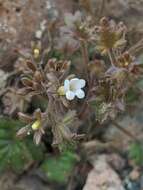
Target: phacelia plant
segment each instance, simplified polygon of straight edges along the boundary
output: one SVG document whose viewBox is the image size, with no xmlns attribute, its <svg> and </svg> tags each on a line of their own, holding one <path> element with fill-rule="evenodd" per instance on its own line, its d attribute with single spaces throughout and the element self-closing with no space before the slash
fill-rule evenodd
<svg viewBox="0 0 143 190">
<path fill-rule="evenodd" d="M 26 97 L 28 94 L 31 98 L 36 96 L 44 100 L 44 106 L 40 109 L 38 106 L 33 112 L 32 116 L 20 112 L 19 117 L 26 125 L 17 132 L 17 136 L 21 138 L 32 134 L 34 137 L 34 141 L 37 145 L 41 143 L 46 135 L 48 139 L 47 133 L 52 133 L 52 145 L 57 146 L 68 143 L 72 143 L 75 141 L 86 137 L 88 129 L 93 123 L 98 122 L 102 123 L 109 120 L 113 121 L 116 117 L 118 113 L 125 111 L 126 99 L 126 95 L 129 89 L 134 86 L 136 82 L 142 75 L 142 65 L 135 56 L 131 53 L 126 41 L 127 29 L 123 22 L 117 23 L 107 18 L 102 18 L 98 25 L 91 16 L 85 17 L 78 11 L 73 15 L 69 13 L 65 15 L 65 22 L 57 26 L 54 24 L 48 28 L 48 36 L 50 37 L 48 47 L 43 46 L 42 42 L 39 38 L 33 46 L 32 51 L 27 54 L 21 53 L 23 61 L 19 68 L 22 67 L 21 81 L 24 87 L 18 90 L 18 95 L 22 94 Z M 50 32 L 54 30 L 50 27 L 55 27 L 55 34 Z M 80 131 L 84 131 L 83 135 Z M 82 127 L 85 130 L 80 130 Z"/>
</svg>

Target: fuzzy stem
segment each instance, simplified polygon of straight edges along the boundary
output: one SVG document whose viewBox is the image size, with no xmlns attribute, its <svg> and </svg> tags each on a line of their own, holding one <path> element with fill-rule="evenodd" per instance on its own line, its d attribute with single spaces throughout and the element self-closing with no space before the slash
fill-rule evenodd
<svg viewBox="0 0 143 190">
<path fill-rule="evenodd" d="M 112 66 L 115 67 L 117 63 L 116 56 L 114 54 L 113 50 L 111 49 L 108 50 L 108 55 Z"/>
<path fill-rule="evenodd" d="M 88 65 L 89 61 L 88 54 L 87 45 L 85 41 L 83 40 L 81 40 L 81 51 L 83 59 L 84 67 L 85 72 L 87 81 L 89 82 L 88 71 Z"/>
<path fill-rule="evenodd" d="M 114 59 L 112 54 L 112 50 L 108 50 L 108 55 L 112 66 L 116 66 L 114 64 Z"/>
</svg>

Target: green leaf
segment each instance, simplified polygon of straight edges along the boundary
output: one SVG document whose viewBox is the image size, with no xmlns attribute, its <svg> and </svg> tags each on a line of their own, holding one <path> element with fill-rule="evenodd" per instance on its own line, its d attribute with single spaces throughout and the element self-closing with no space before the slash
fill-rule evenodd
<svg viewBox="0 0 143 190">
<path fill-rule="evenodd" d="M 141 89 L 143 89 L 143 78 L 141 78 L 137 83 L 137 87 Z"/>
<path fill-rule="evenodd" d="M 138 143 L 134 143 L 130 146 L 129 153 L 129 158 L 134 160 L 137 165 L 143 165 L 143 145 L 142 145 Z"/>
<path fill-rule="evenodd" d="M 130 88 L 127 93 L 126 97 L 126 101 L 128 104 L 133 103 L 137 101 L 139 97 L 139 92 L 136 90 L 138 89 Z"/>
<path fill-rule="evenodd" d="M 14 120 L 6 118 L 0 118 L 0 171 L 2 171 L 8 169 L 12 169 L 17 172 L 21 171 L 22 170 L 26 167 L 26 165 L 35 160 L 41 160 L 43 156 L 42 151 L 43 150 L 39 147 L 37 148 L 34 144 L 32 138 L 27 138 L 26 140 L 22 140 L 22 141 L 16 138 L 16 133 L 19 128 L 22 127 L 23 124 L 21 122 Z"/>
<path fill-rule="evenodd" d="M 49 158 L 43 163 L 42 168 L 45 172 L 48 178 L 52 181 L 59 182 L 59 183 L 63 183 L 67 182 L 69 176 L 74 166 L 76 161 L 78 160 L 77 156 L 74 152 L 70 151 L 65 151 L 59 156 L 55 158 L 56 157 L 51 157 Z"/>
</svg>

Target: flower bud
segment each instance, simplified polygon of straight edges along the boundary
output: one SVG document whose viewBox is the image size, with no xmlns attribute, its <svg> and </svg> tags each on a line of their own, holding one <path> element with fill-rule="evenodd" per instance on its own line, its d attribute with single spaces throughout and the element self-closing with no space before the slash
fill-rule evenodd
<svg viewBox="0 0 143 190">
<path fill-rule="evenodd" d="M 104 17 L 102 19 L 101 17 L 100 24 L 101 26 L 106 27 L 109 25 L 109 21 L 108 18 Z"/>
<path fill-rule="evenodd" d="M 35 64 L 29 61 L 27 61 L 26 64 L 28 68 L 34 72 L 36 71 L 36 66 L 34 65 Z"/>
<path fill-rule="evenodd" d="M 43 81 L 43 77 L 40 71 L 36 71 L 34 75 L 34 80 L 37 82 L 42 82 Z"/>
</svg>

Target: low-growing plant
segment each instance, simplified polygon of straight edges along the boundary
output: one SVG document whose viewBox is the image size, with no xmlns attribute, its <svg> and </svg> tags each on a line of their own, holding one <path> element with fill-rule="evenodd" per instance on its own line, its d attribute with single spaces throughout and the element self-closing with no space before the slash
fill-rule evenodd
<svg viewBox="0 0 143 190">
<path fill-rule="evenodd" d="M 130 103 L 135 98 L 137 94 L 133 95 L 132 93 L 143 73 L 143 66 L 141 61 L 134 54 L 134 47 L 128 47 L 127 39 L 128 29 L 123 22 L 117 23 L 114 21 L 104 17 L 97 23 L 93 17 L 84 15 L 78 11 L 73 15 L 67 12 L 64 22 L 52 21 L 45 30 L 43 36 L 47 34 L 48 38 L 46 46 L 41 37 L 36 38 L 35 42 L 32 43 L 32 49 L 28 51 L 17 50 L 20 56 L 15 66 L 17 73 L 21 75 L 21 79 L 15 89 L 16 93 L 13 97 L 16 101 L 22 102 L 19 110 L 19 104 L 14 104 L 14 108 L 10 113 L 20 110 L 18 114 L 21 121 L 25 123 L 23 127 L 17 131 L 17 140 L 15 136 L 14 138 L 18 144 L 11 144 L 16 150 L 16 160 L 10 155 L 9 159 L 17 165 L 19 162 L 18 148 L 24 151 L 24 155 L 26 155 L 25 149 L 31 147 L 25 143 L 32 137 L 35 145 L 44 144 L 47 149 L 53 147 L 60 150 L 63 145 L 75 144 L 78 141 L 89 139 L 89 129 L 96 127 L 97 122 L 101 124 L 105 122 L 110 121 L 122 130 L 120 126 L 115 124 L 115 118 L 122 112 L 126 111 L 126 105 Z M 68 152 L 62 156 L 58 159 L 50 159 L 44 162 L 43 169 L 48 168 L 47 175 L 55 180 L 59 176 L 59 180 L 63 181 L 64 175 L 60 175 L 62 171 L 68 172 L 71 170 L 71 166 L 74 162 L 74 159 Z M 61 169 L 57 172 L 53 173 L 51 167 L 55 165 Z M 134 137 L 131 133 L 124 130 L 130 137 Z M 64 160 L 66 154 L 68 159 L 67 165 Z M 1 155 L 5 154 L 7 150 L 1 149 L 4 151 Z M 20 141 L 21 138 L 26 140 Z M 31 151 L 35 150 L 34 146 Z M 24 106 L 26 101 L 26 109 Z M 50 164 L 49 168 L 46 164 Z M 137 52 L 137 45 L 135 49 Z"/>
<path fill-rule="evenodd" d="M 71 143 L 82 138 L 87 134 L 79 134 L 78 129 L 86 123 L 86 128 L 88 128 L 92 119 L 92 123 L 96 121 L 96 120 L 102 123 L 108 120 L 114 120 L 119 112 L 125 111 L 126 99 L 126 95 L 129 89 L 134 86 L 136 82 L 142 75 L 142 65 L 135 56 L 131 54 L 126 44 L 127 27 L 122 23 L 124 22 L 117 23 L 104 17 L 100 21 L 98 25 L 94 23 L 91 17 L 83 17 L 81 12 L 76 12 L 75 15 L 69 14 L 69 13 L 65 15 L 65 24 L 59 28 L 60 37 L 53 39 L 53 45 L 45 50 L 37 47 L 33 48 L 33 57 L 30 53 L 28 58 L 23 61 L 24 67 L 21 81 L 25 88 L 20 89 L 21 93 L 27 95 L 43 97 L 47 102 L 46 107 L 42 112 L 39 108 L 35 110 L 32 116 L 27 115 L 23 113 L 19 113 L 20 119 L 26 123 L 26 126 L 18 131 L 17 136 L 21 137 L 31 133 L 34 135 L 34 140 L 36 144 L 40 143 L 43 135 L 47 134 L 47 131 L 51 131 L 53 135 L 53 140 L 52 145 L 57 146 L 67 142 Z M 61 54 L 59 57 L 54 57 L 55 53 L 60 50 L 55 49 L 60 47 Z"/>
</svg>

